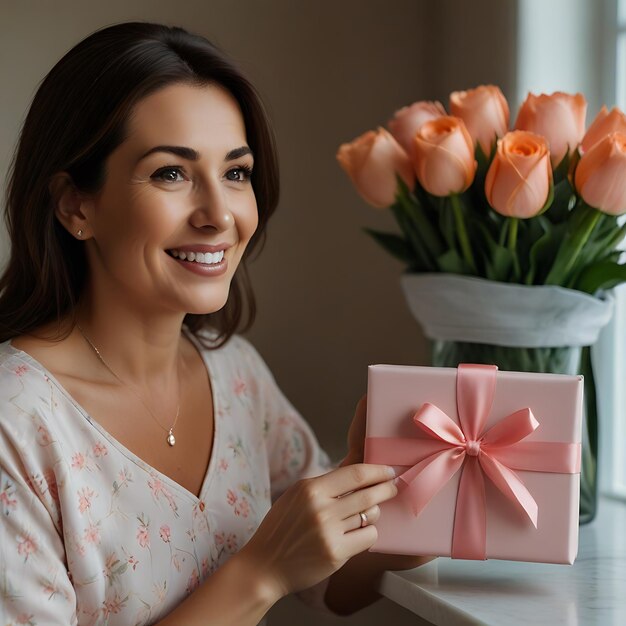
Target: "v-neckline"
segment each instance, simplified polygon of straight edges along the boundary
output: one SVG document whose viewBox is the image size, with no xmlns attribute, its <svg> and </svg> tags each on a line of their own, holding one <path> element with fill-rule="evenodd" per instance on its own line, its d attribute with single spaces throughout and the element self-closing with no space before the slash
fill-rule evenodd
<svg viewBox="0 0 626 626">
<path fill-rule="evenodd" d="M 157 469 L 129 449 L 108 431 L 81 406 L 65 388 L 44 365 L 27 352 L 13 346 L 11 340 L 7 340 L 7 345 L 14 355 L 30 363 L 50 380 L 90 425 L 109 441 L 118 451 L 128 458 L 136 465 L 148 473 L 155 475 L 160 479 L 197 502 L 203 501 L 203 494 L 207 492 L 215 472 L 217 461 L 220 426 L 218 417 L 220 413 L 215 373 L 208 359 L 208 351 L 203 348 L 197 339 L 187 327 L 183 325 L 182 330 L 185 335 L 192 343 L 198 352 L 205 367 L 211 391 L 213 410 L 213 439 L 211 447 L 211 454 L 205 475 L 202 481 L 199 493 L 195 494 L 166 474 Z"/>
</svg>

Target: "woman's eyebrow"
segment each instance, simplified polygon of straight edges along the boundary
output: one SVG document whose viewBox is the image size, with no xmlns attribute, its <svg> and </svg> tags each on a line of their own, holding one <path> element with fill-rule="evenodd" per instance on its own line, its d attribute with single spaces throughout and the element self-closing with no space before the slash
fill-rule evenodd
<svg viewBox="0 0 626 626">
<path fill-rule="evenodd" d="M 158 152 L 164 152 L 173 154 L 190 161 L 198 161 L 200 158 L 200 153 L 193 149 L 188 147 L 180 146 L 160 145 L 151 148 L 138 158 L 137 163 L 151 154 Z M 242 146 L 229 151 L 225 156 L 224 162 L 234 160 L 248 154 L 253 155 L 252 150 L 247 146 Z"/>
<path fill-rule="evenodd" d="M 245 155 L 249 154 L 253 156 L 252 150 L 247 146 L 242 146 L 229 151 L 226 155 L 224 161 L 228 161 L 237 159 Z"/>
</svg>

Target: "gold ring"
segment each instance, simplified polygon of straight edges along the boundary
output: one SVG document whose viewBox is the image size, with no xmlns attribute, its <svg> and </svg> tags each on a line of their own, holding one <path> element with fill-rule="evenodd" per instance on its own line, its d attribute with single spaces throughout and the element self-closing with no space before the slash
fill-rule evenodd
<svg viewBox="0 0 626 626">
<path fill-rule="evenodd" d="M 368 522 L 368 520 L 367 516 L 365 512 L 359 512 L 359 517 L 360 515 L 361 521 L 360 528 L 362 528 L 366 526 Z"/>
</svg>

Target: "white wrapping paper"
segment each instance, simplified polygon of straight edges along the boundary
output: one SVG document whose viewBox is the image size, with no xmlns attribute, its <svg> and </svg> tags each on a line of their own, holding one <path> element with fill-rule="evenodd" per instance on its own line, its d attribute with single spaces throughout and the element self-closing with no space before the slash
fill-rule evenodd
<svg viewBox="0 0 626 626">
<path fill-rule="evenodd" d="M 498 282 L 480 278 L 449 274 L 425 273 L 402 275 L 401 284 L 411 311 L 421 325 L 426 336 L 431 339 L 457 341 L 517 347 L 587 346 L 595 344 L 601 330 L 610 320 L 613 312 L 614 298 L 611 292 L 602 292 L 596 297 L 579 291 L 556 286 L 528 286 Z"/>
</svg>

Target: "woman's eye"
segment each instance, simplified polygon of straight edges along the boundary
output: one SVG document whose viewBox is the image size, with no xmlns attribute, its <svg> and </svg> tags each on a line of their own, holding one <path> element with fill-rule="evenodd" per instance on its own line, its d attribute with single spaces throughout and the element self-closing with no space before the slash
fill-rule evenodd
<svg viewBox="0 0 626 626">
<path fill-rule="evenodd" d="M 251 179 L 252 172 L 252 168 L 246 165 L 242 166 L 238 166 L 228 171 L 226 175 L 228 179 L 237 182 L 246 182 Z"/>
<path fill-rule="evenodd" d="M 185 180 L 180 168 L 178 167 L 165 167 L 156 171 L 150 178 L 168 182 L 181 182 Z"/>
</svg>

